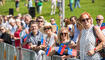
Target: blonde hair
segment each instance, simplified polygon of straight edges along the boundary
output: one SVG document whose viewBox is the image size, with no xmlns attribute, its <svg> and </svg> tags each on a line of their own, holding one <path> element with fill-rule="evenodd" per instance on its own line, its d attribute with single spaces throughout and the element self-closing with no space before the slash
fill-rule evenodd
<svg viewBox="0 0 105 60">
<path fill-rule="evenodd" d="M 60 44 L 62 40 L 61 37 L 61 32 L 65 30 L 66 30 L 67 34 L 67 40 L 70 40 L 68 32 L 69 32 L 67 28 L 65 27 L 61 27 L 61 28 L 58 33 L 58 39 Z"/>
<path fill-rule="evenodd" d="M 6 27 L 2 26 L 0 26 L 0 30 L 2 27 L 5 29 L 5 32 L 10 34 L 10 30 L 7 30 Z"/>
</svg>

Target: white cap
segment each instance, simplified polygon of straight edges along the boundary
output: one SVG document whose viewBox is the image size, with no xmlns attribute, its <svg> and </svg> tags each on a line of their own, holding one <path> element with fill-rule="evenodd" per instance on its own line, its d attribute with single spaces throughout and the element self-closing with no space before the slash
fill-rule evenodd
<svg viewBox="0 0 105 60">
<path fill-rule="evenodd" d="M 10 20 L 9 18 L 9 23 L 14 22 L 16 21 L 12 18 Z"/>
</svg>

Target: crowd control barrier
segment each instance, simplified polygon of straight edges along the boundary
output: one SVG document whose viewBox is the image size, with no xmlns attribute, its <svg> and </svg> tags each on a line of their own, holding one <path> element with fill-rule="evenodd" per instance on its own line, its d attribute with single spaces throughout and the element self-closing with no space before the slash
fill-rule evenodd
<svg viewBox="0 0 105 60">
<path fill-rule="evenodd" d="M 35 60 L 36 59 L 35 55 L 36 55 L 35 51 L 22 48 L 18 48 L 17 46 L 17 48 L 14 46 L 4 43 L 0 43 L 0 60 Z M 61 60 L 61 57 L 57 55 L 49 56 L 44 55 L 46 56 L 46 60 Z M 78 60 L 80 59 L 73 58 L 69 58 L 66 60 Z M 44 58 L 43 60 L 45 60 Z"/>
</svg>

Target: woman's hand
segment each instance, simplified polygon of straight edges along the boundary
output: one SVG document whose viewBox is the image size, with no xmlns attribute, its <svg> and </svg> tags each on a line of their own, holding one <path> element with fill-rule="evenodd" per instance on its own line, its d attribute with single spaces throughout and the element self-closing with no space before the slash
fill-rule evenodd
<svg viewBox="0 0 105 60">
<path fill-rule="evenodd" d="M 86 53 L 90 56 L 91 56 L 95 53 L 94 49 L 87 52 L 89 53 Z"/>
<path fill-rule="evenodd" d="M 45 49 L 47 47 L 44 45 L 40 45 L 40 47 L 39 45 L 40 49 Z"/>
</svg>

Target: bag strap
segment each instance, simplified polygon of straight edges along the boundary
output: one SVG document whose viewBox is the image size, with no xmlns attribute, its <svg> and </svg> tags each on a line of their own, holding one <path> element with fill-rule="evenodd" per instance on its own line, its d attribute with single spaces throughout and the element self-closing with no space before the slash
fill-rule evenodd
<svg viewBox="0 0 105 60">
<path fill-rule="evenodd" d="M 94 28 L 94 25 L 93 27 L 93 33 L 96 38 L 98 38 L 96 34 L 96 32 Z"/>
</svg>

